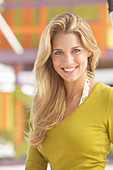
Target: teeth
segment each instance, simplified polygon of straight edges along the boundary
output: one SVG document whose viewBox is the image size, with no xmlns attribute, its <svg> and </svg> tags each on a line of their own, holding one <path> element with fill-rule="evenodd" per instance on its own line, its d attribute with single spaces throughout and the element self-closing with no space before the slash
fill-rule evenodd
<svg viewBox="0 0 113 170">
<path fill-rule="evenodd" d="M 70 68 L 72 69 L 63 69 L 68 72 L 71 71 L 75 70 L 75 68 Z"/>
</svg>

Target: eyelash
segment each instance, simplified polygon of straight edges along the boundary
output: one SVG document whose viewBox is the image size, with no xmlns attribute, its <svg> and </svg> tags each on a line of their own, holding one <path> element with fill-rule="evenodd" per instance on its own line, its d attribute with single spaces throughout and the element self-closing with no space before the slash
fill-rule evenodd
<svg viewBox="0 0 113 170">
<path fill-rule="evenodd" d="M 62 51 L 58 51 L 53 54 L 58 55 L 60 55 L 64 53 Z M 79 49 L 75 49 L 71 52 L 76 53 L 80 52 L 80 50 Z"/>
<path fill-rule="evenodd" d="M 81 51 L 79 49 L 75 49 L 71 52 L 77 53 Z"/>
<path fill-rule="evenodd" d="M 54 53 L 56 55 L 60 55 L 64 52 L 58 51 Z M 60 53 L 61 54 L 59 54 L 59 53 Z"/>
</svg>

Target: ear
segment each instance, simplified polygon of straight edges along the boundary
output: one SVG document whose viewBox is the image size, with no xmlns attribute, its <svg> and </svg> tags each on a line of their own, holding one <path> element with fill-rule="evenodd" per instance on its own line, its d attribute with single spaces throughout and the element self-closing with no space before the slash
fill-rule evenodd
<svg viewBox="0 0 113 170">
<path fill-rule="evenodd" d="M 92 52 L 90 51 L 88 51 L 88 56 L 89 58 L 92 54 Z"/>
</svg>

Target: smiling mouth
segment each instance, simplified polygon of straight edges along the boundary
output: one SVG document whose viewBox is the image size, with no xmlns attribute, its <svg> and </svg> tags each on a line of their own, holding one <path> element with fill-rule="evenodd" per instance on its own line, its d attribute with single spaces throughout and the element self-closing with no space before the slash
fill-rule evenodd
<svg viewBox="0 0 113 170">
<path fill-rule="evenodd" d="M 71 73 L 75 71 L 78 67 L 77 65 L 76 67 L 68 68 L 62 68 L 64 72 L 69 73 Z"/>
</svg>

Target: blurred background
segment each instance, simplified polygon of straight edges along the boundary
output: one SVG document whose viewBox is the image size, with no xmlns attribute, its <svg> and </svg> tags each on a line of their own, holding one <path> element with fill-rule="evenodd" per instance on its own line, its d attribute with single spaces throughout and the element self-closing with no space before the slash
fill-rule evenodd
<svg viewBox="0 0 113 170">
<path fill-rule="evenodd" d="M 55 15 L 63 12 L 70 11 L 78 14 L 87 20 L 91 27 L 93 31 L 98 44 L 102 52 L 96 71 L 96 80 L 101 81 L 113 87 L 113 31 L 110 20 L 107 1 L 103 0 L 68 0 L 70 1 L 64 0 L 0 0 L 0 65 L 0 170 L 4 170 L 6 169 L 11 170 L 15 169 L 20 170 L 24 169 L 24 165 L 27 151 L 27 143 L 25 139 L 24 131 L 29 131 L 28 123 L 33 92 L 34 83 L 33 66 L 37 53 L 38 49 L 38 45 L 41 34 L 48 23 L 48 21 L 54 17 Z M 108 163 L 106 169 L 112 168 L 113 156 L 113 146 L 111 146 L 110 152 L 108 156 Z"/>
</svg>

